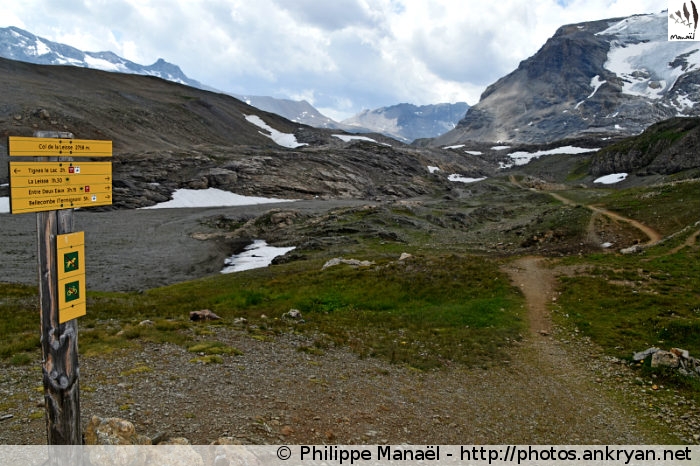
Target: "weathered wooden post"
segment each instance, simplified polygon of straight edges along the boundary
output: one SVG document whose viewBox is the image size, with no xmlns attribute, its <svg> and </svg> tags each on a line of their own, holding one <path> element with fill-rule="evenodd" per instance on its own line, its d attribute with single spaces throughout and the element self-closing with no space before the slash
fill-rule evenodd
<svg viewBox="0 0 700 466">
<path fill-rule="evenodd" d="M 41 330 L 42 368 L 48 441 L 48 445 L 82 445 L 80 417 L 78 341 L 77 319 L 73 319 L 63 324 L 59 323 L 58 300 L 58 274 L 56 242 L 57 235 L 73 232 L 73 209 L 37 212 L 39 290 L 41 309 Z M 33 134 L 36 137 L 73 139 L 73 134 L 66 133 L 42 132 Z"/>
<path fill-rule="evenodd" d="M 39 256 L 39 290 L 41 306 L 41 330 L 42 368 L 46 413 L 48 445 L 82 445 L 80 418 L 78 343 L 77 318 L 59 324 L 56 248 L 56 235 L 71 232 L 73 227 L 72 210 L 37 213 L 38 250 Z"/>
</svg>

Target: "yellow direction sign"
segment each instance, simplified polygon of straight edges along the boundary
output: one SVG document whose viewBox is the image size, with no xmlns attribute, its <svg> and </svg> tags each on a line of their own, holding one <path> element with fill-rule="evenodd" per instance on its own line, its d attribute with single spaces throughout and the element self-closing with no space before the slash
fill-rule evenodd
<svg viewBox="0 0 700 466">
<path fill-rule="evenodd" d="M 10 162 L 11 210 L 13 214 L 105 205 L 112 205 L 112 162 Z"/>
<path fill-rule="evenodd" d="M 39 189 L 37 194 L 30 194 L 28 188 L 16 188 L 23 189 L 26 195 L 20 195 L 12 188 L 11 199 L 11 213 L 14 214 L 56 210 L 111 205 L 112 201 L 111 184 L 109 185 L 89 185 L 87 191 L 84 186 L 82 191 L 77 188 L 50 188 L 45 191 L 54 191 L 51 193 L 44 193 L 45 189 Z M 68 193 L 66 189 L 75 189 L 78 191 L 73 193 Z"/>
<path fill-rule="evenodd" d="M 11 187 L 35 187 L 58 186 L 75 186 L 83 184 L 112 183 L 112 162 L 10 162 Z"/>
<path fill-rule="evenodd" d="M 61 235 L 57 235 L 56 240 L 57 259 L 58 303 L 59 323 L 64 323 L 75 318 L 86 315 L 86 297 L 84 253 L 84 232 L 77 232 Z"/>
<path fill-rule="evenodd" d="M 107 175 L 111 176 L 112 170 L 112 162 L 79 162 L 75 161 L 67 162 L 19 162 L 11 161 L 9 165 L 12 179 L 19 179 L 23 177 L 40 177 L 78 175 Z"/>
<path fill-rule="evenodd" d="M 112 157 L 112 140 L 88 140 L 61 138 L 42 138 L 10 136 L 8 139 L 8 151 L 10 156 L 48 156 L 79 157 Z"/>
</svg>

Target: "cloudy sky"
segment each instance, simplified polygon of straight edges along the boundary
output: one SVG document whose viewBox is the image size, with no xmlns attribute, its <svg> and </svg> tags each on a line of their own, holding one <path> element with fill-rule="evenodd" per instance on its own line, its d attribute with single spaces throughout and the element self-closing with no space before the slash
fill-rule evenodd
<svg viewBox="0 0 700 466">
<path fill-rule="evenodd" d="M 306 100 L 336 121 L 350 116 L 365 108 L 375 108 L 406 102 L 417 104 L 464 101 L 475 105 L 486 86 L 516 68 L 519 62 L 534 54 L 560 25 L 644 13 L 658 13 L 668 7 L 668 0 L 448 0 L 61 0 L 15 0 L 4 2 L 0 27 L 17 26 L 42 37 L 87 51 L 110 51 L 145 66 L 161 58 L 180 66 L 187 76 L 225 92 Z"/>
</svg>

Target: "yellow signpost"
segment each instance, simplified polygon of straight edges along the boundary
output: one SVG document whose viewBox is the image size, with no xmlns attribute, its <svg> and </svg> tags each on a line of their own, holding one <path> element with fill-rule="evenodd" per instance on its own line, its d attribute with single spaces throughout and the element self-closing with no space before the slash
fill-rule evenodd
<svg viewBox="0 0 700 466">
<path fill-rule="evenodd" d="M 48 156 L 71 157 L 112 157 L 112 140 L 85 140 L 66 138 L 43 138 L 10 136 L 8 139 L 8 151 L 10 156 Z"/>
<path fill-rule="evenodd" d="M 36 137 L 8 137 L 8 152 L 11 157 L 30 157 L 32 161 L 11 161 L 9 166 L 12 213 L 37 212 L 39 283 L 39 296 L 41 307 L 42 370 L 51 377 L 44 377 L 44 394 L 47 418 L 48 444 L 53 445 L 81 445 L 82 441 L 80 418 L 77 334 L 77 317 L 86 315 L 86 285 L 84 232 L 73 232 L 72 208 L 112 205 L 112 166 L 110 162 L 74 161 L 72 157 L 112 157 L 112 141 L 74 139 L 72 133 L 36 132 Z"/>
<path fill-rule="evenodd" d="M 63 323 L 75 318 L 86 315 L 86 301 L 84 243 L 84 232 L 76 232 L 57 236 L 57 267 L 59 323 Z"/>
</svg>

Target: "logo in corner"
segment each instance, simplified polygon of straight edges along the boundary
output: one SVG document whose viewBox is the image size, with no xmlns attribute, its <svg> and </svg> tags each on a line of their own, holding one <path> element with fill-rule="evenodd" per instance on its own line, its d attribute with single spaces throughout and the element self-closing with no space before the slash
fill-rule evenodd
<svg viewBox="0 0 700 466">
<path fill-rule="evenodd" d="M 699 22 L 699 15 L 696 0 L 693 0 L 681 2 L 680 0 L 669 0 L 668 17 L 668 41 L 700 41 L 700 35 L 696 40 L 696 34 Z"/>
</svg>

